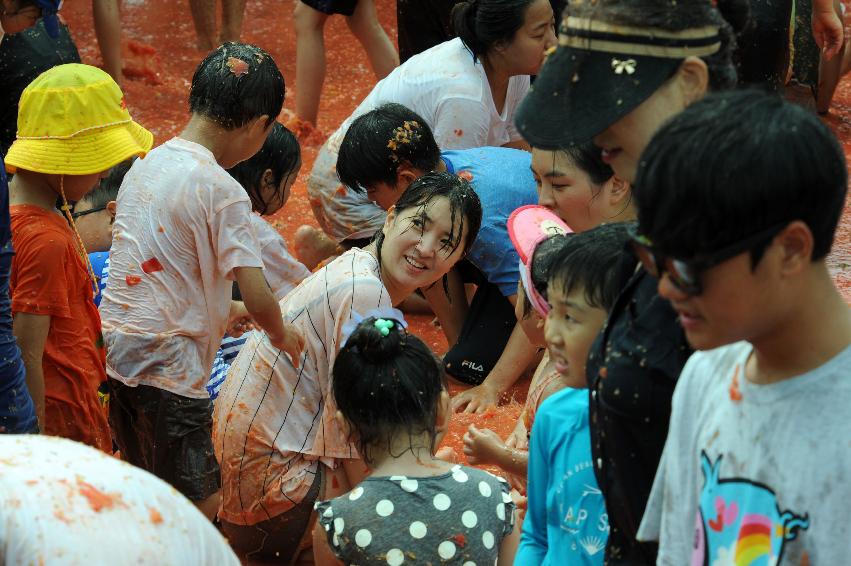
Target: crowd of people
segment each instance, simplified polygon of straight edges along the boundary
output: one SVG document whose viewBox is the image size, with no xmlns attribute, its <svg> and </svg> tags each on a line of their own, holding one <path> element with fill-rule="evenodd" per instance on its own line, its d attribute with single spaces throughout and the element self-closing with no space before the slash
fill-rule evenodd
<svg viewBox="0 0 851 566">
<path fill-rule="evenodd" d="M 237 41 L 244 2 L 225 0 L 224 29 L 215 33 L 214 2 L 191 1 L 203 57 L 188 91 L 189 118 L 179 135 L 155 147 L 151 133 L 131 117 L 118 82 L 106 71 L 83 63 L 50 1 L 4 0 L 0 52 L 36 62 L 14 76 L 15 124 L 0 151 L 0 563 L 335 564 L 563 565 L 568 564 L 843 564 L 851 549 L 844 505 L 851 494 L 848 408 L 851 384 L 851 314 L 825 263 L 846 201 L 848 174 L 842 147 L 815 113 L 826 108 L 816 89 L 812 109 L 784 100 L 792 5 L 772 13 L 761 0 L 570 0 L 399 1 L 399 15 L 430 14 L 436 24 L 415 41 L 408 35 L 402 65 L 387 36 L 376 32 L 372 0 L 298 1 L 298 83 L 313 94 L 296 102 L 314 121 L 325 63 L 316 60 L 326 15 L 345 14 L 381 80 L 319 150 L 306 186 L 317 227 L 300 226 L 290 248 L 267 218 L 285 207 L 302 164 L 299 134 L 281 124 L 286 82 L 273 57 L 261 47 Z M 523 411 L 508 439 L 476 422 L 463 436 L 463 456 L 440 445 L 456 412 L 484 413 L 518 380 L 531 376 Z M 838 4 L 814 0 L 808 16 L 825 87 L 832 95 L 846 50 Z M 407 312 L 432 314 L 450 346 L 440 357 L 407 325 Z M 300 50 L 307 29 L 314 36 L 309 57 Z M 26 28 L 6 28 L 23 14 L 32 20 Z M 37 49 L 53 41 L 55 59 Z M 465 388 L 450 398 L 449 380 Z"/>
</svg>

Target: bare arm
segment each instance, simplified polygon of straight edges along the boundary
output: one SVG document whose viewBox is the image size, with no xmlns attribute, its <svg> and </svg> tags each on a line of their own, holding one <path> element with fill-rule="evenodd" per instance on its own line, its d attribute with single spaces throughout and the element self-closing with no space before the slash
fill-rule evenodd
<svg viewBox="0 0 851 566">
<path fill-rule="evenodd" d="M 487 429 L 479 429 L 474 425 L 470 425 L 463 438 L 464 442 L 464 452 L 468 462 L 472 465 L 495 465 L 512 475 L 525 478 L 527 474 L 528 458 L 528 452 L 508 447 L 494 431 Z"/>
<path fill-rule="evenodd" d="M 517 381 L 520 376 L 533 361 L 537 353 L 537 347 L 531 343 L 520 325 L 516 323 L 502 354 L 492 370 L 481 384 L 458 394 L 452 399 L 452 404 L 455 411 L 463 411 L 469 413 L 482 413 L 489 407 L 497 404 L 501 395 Z"/>
<path fill-rule="evenodd" d="M 105 69 L 118 84 L 122 82 L 121 26 L 120 21 L 119 0 L 92 0 L 95 32 L 100 49 Z"/>
<path fill-rule="evenodd" d="M 265 279 L 261 268 L 253 267 L 241 267 L 234 270 L 245 307 L 253 319 L 267 334 L 272 345 L 290 355 L 293 365 L 297 367 L 299 363 L 299 355 L 304 346 L 304 338 L 290 325 L 284 323 L 280 308 Z"/>
<path fill-rule="evenodd" d="M 502 147 L 517 149 L 526 151 L 531 153 L 531 147 L 529 143 L 524 140 L 520 139 L 505 143 Z"/>
<path fill-rule="evenodd" d="M 45 427 L 45 388 L 42 361 L 44 349 L 50 326 L 50 316 L 19 312 L 14 314 L 13 325 L 13 332 L 21 351 L 26 373 L 26 383 L 34 403 L 37 417 L 41 428 Z"/>
<path fill-rule="evenodd" d="M 812 7 L 812 30 L 815 41 L 821 50 L 825 60 L 829 60 L 833 57 L 838 54 L 843 44 L 844 29 L 843 24 L 834 6 L 833 0 L 813 0 Z"/>
</svg>

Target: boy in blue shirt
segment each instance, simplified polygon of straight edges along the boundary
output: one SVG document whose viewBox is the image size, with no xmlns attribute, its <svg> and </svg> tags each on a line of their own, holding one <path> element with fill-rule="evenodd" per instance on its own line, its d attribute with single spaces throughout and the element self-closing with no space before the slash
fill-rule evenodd
<svg viewBox="0 0 851 566">
<path fill-rule="evenodd" d="M 834 285 L 826 263 L 847 192 L 847 171 L 843 152 L 834 135 L 814 115 L 775 96 L 750 90 L 711 96 L 690 106 L 659 130 L 643 154 L 634 189 L 640 221 L 633 244 L 647 270 L 659 278 L 659 295 L 671 301 L 691 345 L 698 350 L 685 365 L 674 392 L 669 433 L 638 536 L 639 540 L 659 540 L 658 564 L 846 564 L 851 553 L 851 529 L 848 519 L 851 419 L 851 312 Z"/>
<path fill-rule="evenodd" d="M 548 311 L 545 326 L 545 336 L 551 360 L 568 386 L 543 402 L 536 415 L 530 443 L 527 492 L 528 506 L 515 566 L 543 566 L 569 564 L 602 565 L 609 529 L 605 502 L 597 484 L 593 468 L 589 424 L 589 396 L 586 390 L 586 360 L 593 341 L 603 327 L 609 310 L 635 270 L 637 260 L 624 248 L 629 236 L 628 224 L 603 224 L 583 233 L 568 235 L 560 249 L 554 253 L 548 270 L 547 297 Z"/>
</svg>

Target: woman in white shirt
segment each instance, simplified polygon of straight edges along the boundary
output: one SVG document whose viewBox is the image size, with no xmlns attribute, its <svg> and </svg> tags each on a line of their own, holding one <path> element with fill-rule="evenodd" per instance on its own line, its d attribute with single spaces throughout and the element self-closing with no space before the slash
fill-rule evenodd
<svg viewBox="0 0 851 566">
<path fill-rule="evenodd" d="M 344 223 L 335 222 L 323 203 L 336 198 L 346 198 L 346 189 L 340 183 L 335 171 L 339 146 L 348 127 L 355 118 L 388 102 L 400 103 L 421 115 L 433 132 L 439 147 L 444 150 L 492 146 L 528 147 L 514 128 L 514 112 L 529 88 L 530 77 L 539 71 L 547 50 L 555 44 L 552 8 L 548 0 L 469 0 L 455 6 L 452 13 L 452 24 L 459 37 L 438 45 L 408 60 L 375 86 L 372 91 L 321 148 L 308 181 L 310 201 L 320 226 L 337 242 L 360 239 L 370 235 L 352 233 Z M 346 247 L 364 242 L 349 241 Z"/>
</svg>

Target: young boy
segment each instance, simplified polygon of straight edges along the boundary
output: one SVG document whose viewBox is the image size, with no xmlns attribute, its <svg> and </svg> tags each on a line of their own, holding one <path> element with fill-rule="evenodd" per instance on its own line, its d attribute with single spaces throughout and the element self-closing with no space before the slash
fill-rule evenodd
<svg viewBox="0 0 851 566">
<path fill-rule="evenodd" d="M 851 467 L 851 413 L 851 313 L 835 288 L 825 262 L 845 200 L 847 175 L 843 152 L 832 133 L 813 114 L 768 94 L 745 91 L 713 96 L 694 104 L 658 131 L 643 155 L 634 190 L 641 225 L 633 244 L 648 271 L 660 277 L 659 294 L 670 300 L 695 352 L 686 365 L 675 389 L 669 434 L 639 533 L 639 540 L 660 540 L 658 563 L 845 564 L 851 554 L 851 531 L 846 516 L 851 492 L 847 474 Z"/>
<path fill-rule="evenodd" d="M 10 284 L 15 335 L 23 355 L 29 388 L 43 432 L 76 440 L 110 452 L 112 447 L 107 419 L 98 402 L 97 389 L 106 378 L 103 363 L 103 343 L 98 312 L 92 301 L 94 283 L 86 251 L 70 217 L 68 202 L 80 199 L 97 182 L 102 173 L 127 158 L 147 152 L 152 144 L 152 134 L 131 120 L 120 89 L 108 75 L 97 68 L 78 64 L 58 65 L 35 79 L 21 95 L 17 137 L 6 157 L 6 168 L 16 174 L 11 182 L 10 207 L 13 242 L 16 251 Z M 66 218 L 56 209 L 57 199 L 61 199 Z"/>
<path fill-rule="evenodd" d="M 219 344 L 229 322 L 237 317 L 231 301 L 232 280 L 238 281 L 245 307 L 275 347 L 289 354 L 294 365 L 298 365 L 302 341 L 283 320 L 277 303 L 263 276 L 259 245 L 250 222 L 251 202 L 244 189 L 224 170 L 252 156 L 263 144 L 281 108 L 284 96 L 283 77 L 269 54 L 251 45 L 227 43 L 208 55 L 195 72 L 189 96 L 191 118 L 183 132 L 136 163 L 126 175 L 118 196 L 110 260 L 110 276 L 100 304 L 107 348 L 107 370 L 110 380 L 110 422 L 123 458 L 167 480 L 212 518 L 218 509 L 219 468 L 212 451 L 210 396 L 205 388 Z"/>
<path fill-rule="evenodd" d="M 582 233 L 570 235 L 550 262 L 546 298 L 549 309 L 545 324 L 545 336 L 551 360 L 567 386 L 544 401 L 537 412 L 530 442 L 527 498 L 528 507 L 515 564 L 525 566 L 572 564 L 602 564 L 609 530 L 605 503 L 593 470 L 589 421 L 589 396 L 586 390 L 586 361 L 591 348 L 619 294 L 635 271 L 636 259 L 624 249 L 628 238 L 628 225 L 616 223 L 602 225 Z"/>
<path fill-rule="evenodd" d="M 558 216 L 545 207 L 531 205 L 518 208 L 508 218 L 507 225 L 509 236 L 520 258 L 518 289 L 515 310 L 518 325 L 522 328 L 531 344 L 539 349 L 545 349 L 544 323 L 548 309 L 544 298 L 550 264 L 569 236 L 571 231 Z M 528 441 L 535 415 L 541 403 L 554 393 L 564 388 L 563 378 L 554 368 L 549 356 L 545 353 L 532 378 L 525 404 L 515 428 L 505 442 L 492 430 L 485 428 L 480 429 L 471 424 L 464 436 L 464 454 L 471 465 L 495 465 L 508 473 L 512 486 L 522 494 L 526 492 L 526 477 L 528 462 Z"/>
</svg>

